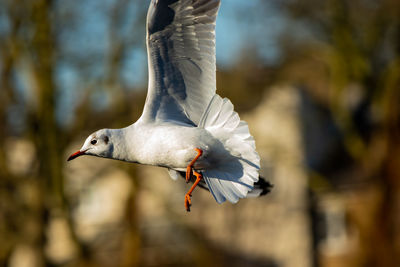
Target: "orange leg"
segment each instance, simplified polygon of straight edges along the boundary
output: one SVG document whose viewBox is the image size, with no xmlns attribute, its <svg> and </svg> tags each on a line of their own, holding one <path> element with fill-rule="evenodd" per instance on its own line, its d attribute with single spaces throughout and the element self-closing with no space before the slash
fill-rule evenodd
<svg viewBox="0 0 400 267">
<path fill-rule="evenodd" d="M 196 176 L 196 180 L 189 191 L 185 194 L 185 207 L 188 213 L 189 211 L 190 213 L 191 199 L 191 195 L 194 189 L 200 181 L 202 179 L 202 175 L 199 173 L 195 171 L 193 171 L 194 175 Z"/>
<path fill-rule="evenodd" d="M 186 174 L 186 182 L 188 183 L 190 180 L 192 176 L 192 168 L 197 159 L 202 155 L 203 151 L 201 149 L 195 148 L 195 149 L 198 153 L 195 158 L 191 161 L 187 167 Z"/>
</svg>

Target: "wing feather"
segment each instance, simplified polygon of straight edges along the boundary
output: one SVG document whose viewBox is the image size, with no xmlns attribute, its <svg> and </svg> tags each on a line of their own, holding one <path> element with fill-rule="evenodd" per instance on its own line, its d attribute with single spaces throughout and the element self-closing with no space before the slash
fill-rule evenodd
<svg viewBox="0 0 400 267">
<path fill-rule="evenodd" d="M 166 121 L 171 121 L 181 124 L 198 125 L 201 117 L 215 93 L 216 89 L 215 42 L 215 22 L 220 3 L 220 0 L 152 0 L 147 14 L 147 42 L 149 77 L 149 84 L 147 98 L 142 116 L 143 120 Z"/>
</svg>

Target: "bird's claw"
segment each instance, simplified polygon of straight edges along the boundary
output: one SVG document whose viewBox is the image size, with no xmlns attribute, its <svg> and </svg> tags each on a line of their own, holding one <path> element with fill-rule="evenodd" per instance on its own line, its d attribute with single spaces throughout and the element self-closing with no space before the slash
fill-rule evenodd
<svg viewBox="0 0 400 267">
<path fill-rule="evenodd" d="M 190 194 L 186 194 L 185 197 L 185 207 L 187 212 L 190 212 L 191 201 L 191 197 Z"/>
<path fill-rule="evenodd" d="M 195 188 L 202 178 L 202 174 L 195 171 L 193 171 L 193 166 L 197 159 L 201 156 L 203 152 L 201 149 L 197 148 L 194 149 L 198 152 L 196 153 L 198 153 L 194 159 L 188 164 L 186 172 L 186 182 L 189 183 L 192 178 L 193 174 L 196 176 L 196 180 L 195 180 L 193 185 L 190 190 L 186 193 L 185 198 L 185 207 L 188 213 L 190 211 L 191 201 L 191 194 Z"/>
</svg>

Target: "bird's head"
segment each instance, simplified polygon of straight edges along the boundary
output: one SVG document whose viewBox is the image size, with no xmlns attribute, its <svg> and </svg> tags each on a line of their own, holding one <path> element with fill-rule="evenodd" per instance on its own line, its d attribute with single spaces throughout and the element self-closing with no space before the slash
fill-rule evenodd
<svg viewBox="0 0 400 267">
<path fill-rule="evenodd" d="M 68 159 L 68 161 L 72 160 L 80 156 L 85 155 L 89 155 L 101 157 L 111 157 L 113 150 L 113 146 L 110 129 L 103 129 L 98 131 L 88 136 L 80 150 L 72 154 Z"/>
</svg>

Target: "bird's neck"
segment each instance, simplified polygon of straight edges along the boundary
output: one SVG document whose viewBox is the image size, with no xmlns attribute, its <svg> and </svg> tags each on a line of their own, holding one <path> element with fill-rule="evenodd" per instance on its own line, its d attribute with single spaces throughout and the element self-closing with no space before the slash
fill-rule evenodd
<svg viewBox="0 0 400 267">
<path fill-rule="evenodd" d="M 111 130 L 113 138 L 113 149 L 112 147 L 111 157 L 118 160 L 137 163 L 139 162 L 137 153 L 138 149 L 137 150 L 135 139 L 137 139 L 138 134 L 136 128 L 134 124 L 125 128 L 119 129 L 115 129 Z"/>
</svg>

